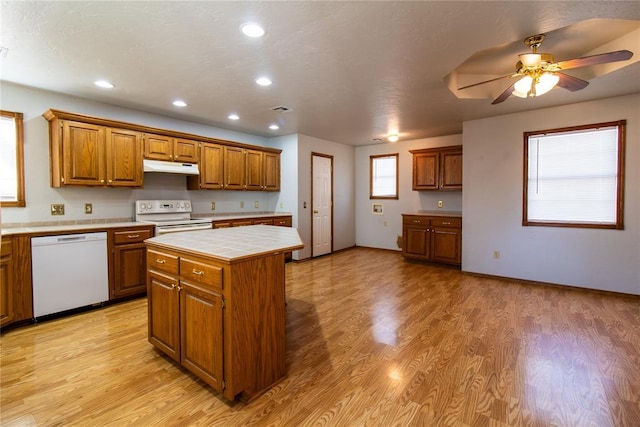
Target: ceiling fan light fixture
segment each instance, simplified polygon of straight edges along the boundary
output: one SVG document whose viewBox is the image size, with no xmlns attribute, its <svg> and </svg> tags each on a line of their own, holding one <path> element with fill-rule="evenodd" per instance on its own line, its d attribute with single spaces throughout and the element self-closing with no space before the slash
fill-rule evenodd
<svg viewBox="0 0 640 427">
<path fill-rule="evenodd" d="M 537 77 L 535 84 L 532 84 L 534 80 L 530 75 L 526 75 L 514 84 L 514 88 L 512 95 L 522 98 L 533 97 L 542 95 L 550 91 L 554 87 L 555 87 L 559 80 L 559 76 L 553 73 L 543 73 L 538 79 Z"/>
</svg>

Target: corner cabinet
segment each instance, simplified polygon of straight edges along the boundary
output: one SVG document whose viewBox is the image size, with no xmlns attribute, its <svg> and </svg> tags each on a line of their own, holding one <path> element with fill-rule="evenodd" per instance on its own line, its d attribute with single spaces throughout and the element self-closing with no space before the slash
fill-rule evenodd
<svg viewBox="0 0 640 427">
<path fill-rule="evenodd" d="M 450 146 L 430 149 L 410 150 L 413 156 L 413 173 L 412 186 L 413 190 L 462 190 L 462 146 Z"/>
<path fill-rule="evenodd" d="M 461 217 L 436 216 L 407 214 L 403 214 L 403 246 L 402 251 L 405 258 L 437 262 L 455 265 L 461 265 L 462 221 Z"/>
</svg>

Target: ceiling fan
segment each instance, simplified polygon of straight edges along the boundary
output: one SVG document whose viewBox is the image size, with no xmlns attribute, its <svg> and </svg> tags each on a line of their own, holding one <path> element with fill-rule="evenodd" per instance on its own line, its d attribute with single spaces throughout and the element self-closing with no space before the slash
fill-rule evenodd
<svg viewBox="0 0 640 427">
<path fill-rule="evenodd" d="M 511 95 L 517 96 L 522 98 L 539 96 L 547 92 L 557 85 L 571 91 L 577 91 L 586 87 L 590 83 L 562 72 L 566 70 L 606 63 L 628 60 L 633 56 L 633 52 L 626 50 L 621 50 L 562 61 L 554 62 L 553 54 L 545 53 L 538 53 L 538 49 L 546 37 L 543 33 L 525 38 L 524 43 L 531 49 L 531 53 L 519 54 L 519 60 L 516 64 L 516 72 L 496 78 L 462 87 L 457 90 L 461 90 L 507 78 L 521 77 L 511 85 L 491 103 L 496 104 L 503 102 Z"/>
</svg>

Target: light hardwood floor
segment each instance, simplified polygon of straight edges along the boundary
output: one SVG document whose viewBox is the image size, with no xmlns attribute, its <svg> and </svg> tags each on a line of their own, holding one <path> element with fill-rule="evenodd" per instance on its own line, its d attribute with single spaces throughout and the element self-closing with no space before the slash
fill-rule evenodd
<svg viewBox="0 0 640 427">
<path fill-rule="evenodd" d="M 357 248 L 303 263 L 287 264 L 287 376 L 282 382 L 250 404 L 227 401 L 158 352 L 147 342 L 146 299 L 140 299 L 66 318 L 8 331 L 1 336 L 1 425 L 6 426 L 129 425 L 312 426 L 595 426 L 640 427 L 640 298 L 471 276 L 449 268 L 406 262 L 395 252 Z"/>
</svg>

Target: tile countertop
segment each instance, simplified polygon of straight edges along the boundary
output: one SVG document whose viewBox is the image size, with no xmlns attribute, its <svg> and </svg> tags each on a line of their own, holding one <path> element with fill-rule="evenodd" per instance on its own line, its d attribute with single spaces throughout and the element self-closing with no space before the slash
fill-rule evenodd
<svg viewBox="0 0 640 427">
<path fill-rule="evenodd" d="M 26 234 L 35 235 L 42 233 L 47 234 L 54 233 L 67 234 L 82 233 L 102 230 L 112 228 L 146 226 L 151 225 L 148 223 L 138 222 L 134 222 L 114 222 L 102 223 L 80 224 L 51 225 L 35 226 L 13 227 L 2 228 L 0 232 L 2 236 L 6 236 Z"/>
<path fill-rule="evenodd" d="M 253 225 L 249 226 L 183 232 L 179 233 L 169 233 L 145 240 L 145 242 L 159 245 L 168 249 L 183 250 L 218 259 L 224 261 L 231 262 L 277 252 L 285 252 L 302 249 L 304 245 L 296 228 L 270 226 L 266 225 Z"/>
<path fill-rule="evenodd" d="M 462 212 L 458 211 L 433 211 L 422 210 L 412 213 L 405 213 L 401 215 L 415 215 L 430 216 L 434 216 L 453 217 L 462 218 Z"/>
</svg>

